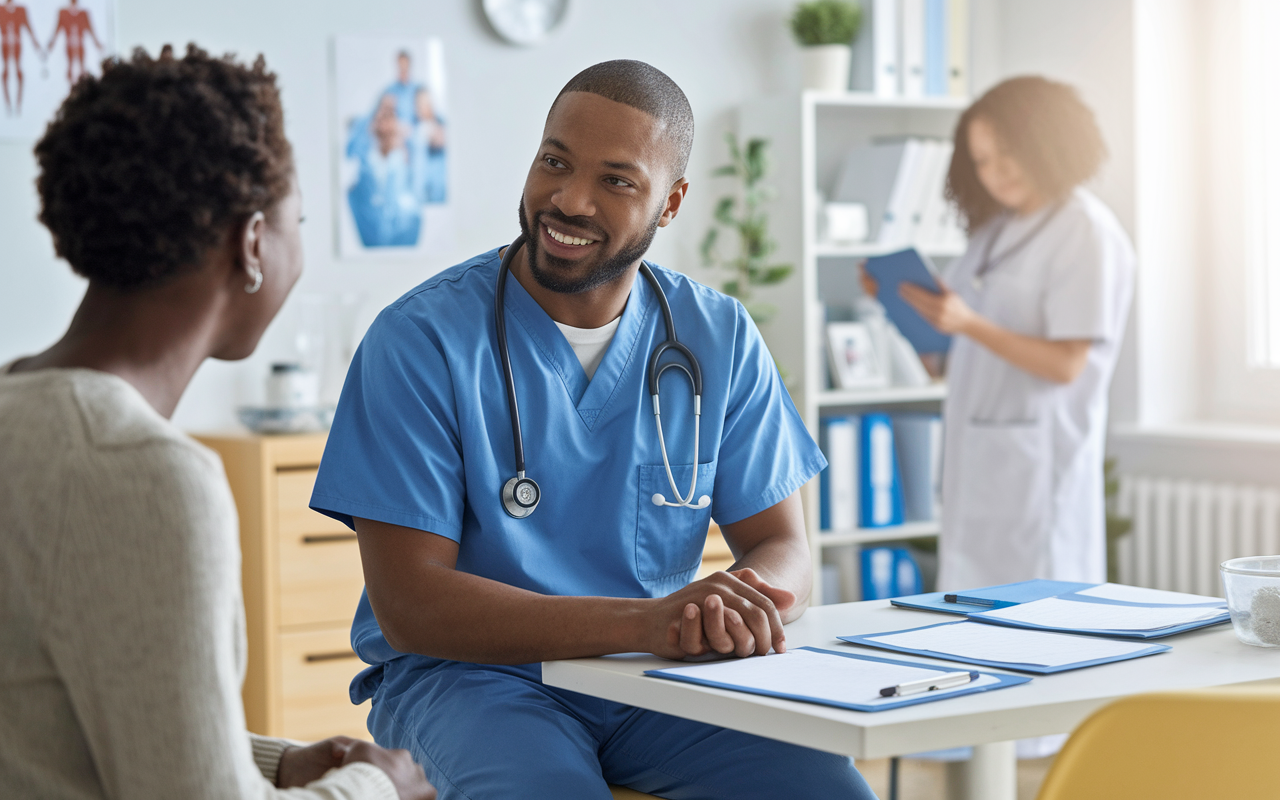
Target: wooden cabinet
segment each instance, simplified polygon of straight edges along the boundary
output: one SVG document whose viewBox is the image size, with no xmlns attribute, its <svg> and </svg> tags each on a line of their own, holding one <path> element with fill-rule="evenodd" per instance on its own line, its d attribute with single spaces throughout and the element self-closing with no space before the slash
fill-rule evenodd
<svg viewBox="0 0 1280 800">
<path fill-rule="evenodd" d="M 355 534 L 341 524 L 307 508 L 325 442 L 324 435 L 262 436 L 246 435 L 196 437 L 221 455 L 239 511 L 248 656 L 243 695 L 247 728 L 260 734 L 310 740 L 341 734 L 369 739 L 365 722 L 369 704 L 353 706 L 347 690 L 351 679 L 364 667 L 349 645 L 350 624 L 364 583 Z"/>
<path fill-rule="evenodd" d="M 349 646 L 350 625 L 364 583 L 356 535 L 345 526 L 307 507 L 325 443 L 325 435 L 261 436 L 245 434 L 195 437 L 221 455 L 239 513 L 248 655 L 243 695 L 247 728 L 256 733 L 310 741 L 340 734 L 369 739 L 365 722 L 369 705 L 352 706 L 347 689 L 351 680 L 364 666 Z M 733 558 L 718 528 L 712 525 L 698 578 L 733 564 Z"/>
</svg>

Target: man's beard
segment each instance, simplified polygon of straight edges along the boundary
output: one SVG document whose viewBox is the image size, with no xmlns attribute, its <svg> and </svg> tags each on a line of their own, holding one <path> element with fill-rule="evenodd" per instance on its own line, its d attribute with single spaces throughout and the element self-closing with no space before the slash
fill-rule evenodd
<svg viewBox="0 0 1280 800">
<path fill-rule="evenodd" d="M 527 261 L 531 274 L 540 286 L 547 290 L 563 294 L 576 294 L 592 290 L 612 282 L 624 274 L 630 266 L 642 258 L 649 248 L 655 236 L 662 213 L 661 207 L 645 231 L 623 245 L 619 252 L 600 263 L 588 274 L 576 280 L 563 277 L 547 268 L 570 268 L 576 263 L 540 250 L 540 231 L 531 231 L 527 219 L 523 196 L 518 207 L 520 228 L 526 239 Z M 544 219 L 560 222 L 568 227 L 592 231 L 597 228 L 588 220 L 578 222 L 554 209 L 539 213 L 533 223 L 541 229 Z"/>
</svg>

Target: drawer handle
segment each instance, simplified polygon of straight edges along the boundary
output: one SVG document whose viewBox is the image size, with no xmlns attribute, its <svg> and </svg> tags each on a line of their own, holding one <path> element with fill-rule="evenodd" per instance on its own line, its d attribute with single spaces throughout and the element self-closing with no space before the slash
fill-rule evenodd
<svg viewBox="0 0 1280 800">
<path fill-rule="evenodd" d="M 341 542 L 352 541 L 357 540 L 357 533 L 339 533 L 337 534 L 311 535 L 307 535 L 302 538 L 303 544 L 317 544 Z"/>
<path fill-rule="evenodd" d="M 333 652 L 309 654 L 305 656 L 306 663 L 312 663 L 345 659 L 358 657 L 356 653 L 350 650 Z"/>
</svg>

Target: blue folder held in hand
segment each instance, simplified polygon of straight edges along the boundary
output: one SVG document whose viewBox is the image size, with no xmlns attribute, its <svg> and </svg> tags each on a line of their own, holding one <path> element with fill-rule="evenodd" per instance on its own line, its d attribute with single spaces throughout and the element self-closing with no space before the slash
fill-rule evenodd
<svg viewBox="0 0 1280 800">
<path fill-rule="evenodd" d="M 935 293 L 941 293 L 941 288 L 929 264 L 917 250 L 913 248 L 881 256 L 867 258 L 865 269 L 878 283 L 877 299 L 884 307 L 887 315 L 918 353 L 924 354 L 945 352 L 949 349 L 951 337 L 938 331 L 903 300 L 899 293 L 900 284 L 905 281 L 919 286 Z"/>
</svg>

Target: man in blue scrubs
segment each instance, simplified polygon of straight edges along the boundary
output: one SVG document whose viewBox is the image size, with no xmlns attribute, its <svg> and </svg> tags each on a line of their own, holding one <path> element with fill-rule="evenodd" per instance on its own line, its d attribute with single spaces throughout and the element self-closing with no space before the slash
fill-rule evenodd
<svg viewBox="0 0 1280 800">
<path fill-rule="evenodd" d="M 684 94 L 665 74 L 642 62 L 614 61 L 593 66 L 569 81 L 550 110 L 518 211 L 527 243 L 514 257 L 504 296 L 508 346 L 521 417 L 527 474 L 541 484 L 542 498 L 533 515 L 518 520 L 504 511 L 501 489 L 516 472 L 513 435 L 494 321 L 495 287 L 502 248 L 489 251 L 429 279 L 384 310 L 367 334 L 351 366 L 310 505 L 355 527 L 367 582 L 352 630 L 353 647 L 370 666 L 351 686 L 355 702 L 373 697 L 368 725 L 380 745 L 410 749 L 444 798 L 609 798 L 607 782 L 673 798 L 872 798 L 849 759 L 546 687 L 540 681 L 540 661 L 638 651 L 674 658 L 714 651 L 743 657 L 786 648 L 782 625 L 803 613 L 811 586 L 811 563 L 797 490 L 826 464 L 789 398 L 760 335 L 740 304 L 675 272 L 652 266 L 670 304 L 679 337 L 701 361 L 704 386 L 696 465 L 692 390 L 678 369 L 662 378 L 662 419 L 673 475 L 666 474 L 646 385 L 646 363 L 653 348 L 667 338 L 656 294 L 636 271 L 657 230 L 673 222 L 689 185 L 683 176 L 693 137 L 693 115 Z M 733 569 L 693 583 L 710 518 L 718 521 L 738 559 Z M 679 507 L 672 483 L 685 495 L 697 470 L 695 507 Z"/>
</svg>

